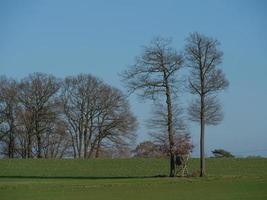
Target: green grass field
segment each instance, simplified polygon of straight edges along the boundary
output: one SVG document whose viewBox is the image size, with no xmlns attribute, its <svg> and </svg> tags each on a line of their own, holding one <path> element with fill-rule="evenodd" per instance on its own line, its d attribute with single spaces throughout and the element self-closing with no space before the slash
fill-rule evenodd
<svg viewBox="0 0 267 200">
<path fill-rule="evenodd" d="M 193 177 L 187 178 L 168 178 L 168 161 L 163 159 L 121 159 L 71 160 L 0 160 L 0 200 L 32 199 L 36 200 L 41 199 L 56 200 L 75 199 L 73 200 L 90 199 L 94 200 L 103 199 L 116 200 L 120 199 L 133 200 L 131 199 L 146 200 L 154 199 L 157 200 L 196 199 L 200 200 L 219 199 L 231 199 L 235 200 L 239 199 L 243 200 L 250 199 L 267 199 L 267 159 L 259 159 L 207 159 L 207 168 L 208 176 L 204 178 Z M 197 171 L 199 162 L 199 159 L 191 159 L 189 163 L 190 172 Z"/>
</svg>

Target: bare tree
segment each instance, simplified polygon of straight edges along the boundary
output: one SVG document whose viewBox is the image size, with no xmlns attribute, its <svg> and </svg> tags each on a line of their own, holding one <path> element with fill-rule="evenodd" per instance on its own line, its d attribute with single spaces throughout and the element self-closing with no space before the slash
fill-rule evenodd
<svg viewBox="0 0 267 200">
<path fill-rule="evenodd" d="M 188 109 L 191 121 L 195 121 L 200 123 L 200 176 L 205 176 L 205 156 L 204 145 L 205 125 L 215 125 L 219 123 L 223 118 L 221 106 L 216 97 L 216 95 L 218 92 L 227 88 L 229 84 L 222 70 L 216 67 L 222 62 L 223 53 L 218 49 L 219 43 L 218 41 L 214 39 L 203 35 L 198 33 L 192 33 L 187 39 L 187 44 L 185 50 L 187 64 L 191 69 L 189 80 L 189 88 L 191 93 L 197 96 L 196 100 L 192 102 Z"/>
<path fill-rule="evenodd" d="M 21 121 L 21 132 L 25 131 L 24 132 L 24 138 L 21 139 L 22 143 L 26 143 L 27 149 L 27 156 L 32 158 L 34 150 L 36 153 L 38 158 L 44 157 L 43 151 L 45 147 L 44 144 L 46 138 L 52 131 L 55 120 L 57 117 L 57 106 L 55 98 L 60 85 L 58 80 L 53 76 L 45 74 L 39 73 L 34 73 L 23 79 L 20 84 L 19 89 L 19 96 L 18 94 L 20 108 L 19 113 Z M 36 143 L 36 145 L 32 144 Z"/>
<path fill-rule="evenodd" d="M 123 81 L 129 89 L 130 94 L 131 93 L 136 91 L 140 92 L 137 94 L 142 98 L 146 99 L 146 98 L 154 100 L 158 97 L 165 97 L 167 108 L 167 113 L 168 119 L 166 124 L 168 131 L 169 148 L 170 156 L 170 177 L 174 177 L 175 173 L 174 150 L 173 148 L 174 144 L 173 136 L 174 132 L 173 127 L 173 121 L 172 94 L 178 85 L 177 80 L 177 72 L 182 66 L 183 61 L 182 56 L 177 53 L 170 45 L 170 41 L 162 38 L 155 38 L 149 46 L 145 47 L 143 52 L 140 56 L 136 58 L 136 63 L 127 70 L 122 73 Z"/>
<path fill-rule="evenodd" d="M 16 157 L 29 158 L 35 157 L 40 158 L 61 158 L 65 155 L 70 155 L 70 148 L 75 158 L 82 158 L 97 157 L 108 154 L 111 149 L 114 153 L 110 156 L 127 156 L 130 152 L 130 148 L 134 143 L 136 136 L 135 132 L 137 125 L 136 119 L 130 110 L 129 104 L 126 98 L 121 91 L 106 84 L 100 80 L 90 75 L 80 75 L 66 78 L 62 85 L 60 80 L 50 75 L 39 73 L 35 73 L 23 78 L 18 84 L 16 81 L 2 77 L 0 79 L 0 141 L 1 153 L 10 158 Z"/>
<path fill-rule="evenodd" d="M 75 158 L 83 158 L 98 157 L 101 151 L 104 147 L 111 146 L 118 143 L 123 144 L 127 144 L 127 140 L 135 138 L 136 119 L 130 111 L 129 104 L 125 97 L 120 91 L 105 84 L 98 79 L 90 75 L 81 74 L 77 76 L 67 77 L 65 80 L 62 95 L 62 99 L 65 118 L 68 125 L 68 131 L 71 137 L 73 150 Z"/>
<path fill-rule="evenodd" d="M 75 158 L 88 158 L 88 150 L 92 145 L 91 141 L 97 128 L 95 124 L 95 119 L 97 115 L 97 102 L 99 86 L 102 82 L 98 79 L 90 75 L 81 74 L 77 76 L 72 76 L 65 78 L 61 96 L 63 104 L 62 103 L 66 122 L 68 125 L 68 131 L 70 135 L 72 143 L 73 153 Z"/>
<path fill-rule="evenodd" d="M 17 115 L 16 117 L 17 103 L 18 103 L 17 98 L 17 85 L 16 81 L 11 79 L 7 79 L 6 77 L 1 77 L 0 80 L 0 140 L 3 144 L 2 148 L 4 148 L 2 153 L 9 158 L 13 158 L 15 157 L 16 149 L 16 145 L 17 125 L 16 121 Z"/>
<path fill-rule="evenodd" d="M 115 88 L 111 87 L 107 85 L 103 85 L 99 92 L 100 100 L 98 108 L 98 117 L 97 121 L 98 131 L 96 151 L 95 157 L 99 157 L 99 151 L 101 144 L 107 147 L 107 146 L 120 147 L 115 149 L 119 150 L 126 149 L 130 144 L 134 143 L 136 137 L 135 132 L 137 125 L 136 119 L 130 110 L 129 104 L 122 92 Z"/>
</svg>

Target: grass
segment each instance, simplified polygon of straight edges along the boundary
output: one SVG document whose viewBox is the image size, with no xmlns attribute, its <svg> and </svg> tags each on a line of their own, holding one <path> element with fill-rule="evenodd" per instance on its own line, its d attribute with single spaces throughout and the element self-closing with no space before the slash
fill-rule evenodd
<svg viewBox="0 0 267 200">
<path fill-rule="evenodd" d="M 166 200 L 185 199 L 244 199 L 267 199 L 267 159 L 207 159 L 207 167 L 208 177 L 202 178 L 195 177 L 187 178 L 168 178 L 168 161 L 164 159 L 121 159 L 73 160 L 0 160 L 0 200 L 13 199 L 47 199 L 51 200 L 56 199 L 73 199 L 77 200 L 90 199 L 96 200 L 101 199 L 107 199 L 112 200 L 125 199 L 129 200 L 136 199 L 153 199 L 157 200 L 162 199 Z M 199 159 L 191 159 L 189 167 L 191 172 L 196 171 L 199 163 Z"/>
</svg>

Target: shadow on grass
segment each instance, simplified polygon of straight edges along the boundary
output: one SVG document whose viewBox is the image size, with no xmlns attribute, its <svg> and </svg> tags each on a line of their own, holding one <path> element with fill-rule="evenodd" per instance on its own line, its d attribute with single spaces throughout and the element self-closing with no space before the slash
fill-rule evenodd
<svg viewBox="0 0 267 200">
<path fill-rule="evenodd" d="M 74 176 L 0 176 L 0 178 L 17 179 L 89 179 L 93 180 L 110 179 L 142 179 L 155 178 L 159 178 L 168 177 L 165 175 L 157 175 L 153 176 L 118 176 L 114 177 L 110 176 Z"/>
</svg>

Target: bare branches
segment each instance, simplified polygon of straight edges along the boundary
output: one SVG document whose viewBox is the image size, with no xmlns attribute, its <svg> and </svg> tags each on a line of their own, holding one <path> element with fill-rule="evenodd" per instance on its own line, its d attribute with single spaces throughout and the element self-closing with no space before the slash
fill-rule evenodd
<svg viewBox="0 0 267 200">
<path fill-rule="evenodd" d="M 215 96 L 210 96 L 212 97 L 206 97 L 205 101 L 204 116 L 205 123 L 208 125 L 217 125 L 222 121 L 223 117 L 222 107 L 221 106 L 218 100 Z M 200 101 L 199 99 L 195 99 L 195 100 L 191 102 L 188 108 L 189 118 L 192 121 L 196 122 L 200 122 L 201 106 Z"/>
<path fill-rule="evenodd" d="M 108 146 L 113 147 L 120 151 L 128 149 L 133 145 L 136 137 L 135 132 L 137 125 L 136 119 L 130 110 L 129 104 L 124 94 L 119 90 L 108 85 L 91 75 L 82 74 L 65 78 L 64 82 L 50 75 L 39 73 L 34 73 L 24 78 L 19 82 L 2 77 L 0 79 L 0 150 L 3 155 L 9 157 L 36 158 L 60 158 L 63 156 L 72 156 L 82 158 L 88 158 L 92 156 L 97 156 L 102 150 Z"/>
<path fill-rule="evenodd" d="M 167 109 L 166 105 L 162 104 L 163 103 L 156 102 L 153 107 L 151 115 L 151 117 L 147 122 L 147 127 L 149 128 L 150 132 L 150 136 L 155 139 L 155 135 L 161 134 L 162 135 L 168 135 L 167 126 L 166 127 L 168 120 Z M 185 120 L 183 115 L 184 113 L 182 108 L 181 105 L 177 104 L 173 104 L 173 119 L 174 135 L 189 133 L 189 131 L 185 122 Z"/>
<path fill-rule="evenodd" d="M 182 56 L 177 53 L 176 50 L 170 47 L 170 40 L 158 37 L 151 42 L 149 46 L 145 46 L 143 51 L 141 55 L 136 58 L 135 64 L 121 74 L 123 81 L 129 90 L 129 94 L 130 93 L 137 91 L 140 98 L 146 98 L 155 99 L 156 96 L 164 94 L 166 89 L 166 84 L 170 84 L 175 87 L 178 87 L 177 81 L 178 82 L 177 78 L 172 78 L 177 76 L 177 71 L 182 67 L 183 61 Z M 168 83 L 165 82 L 168 81 Z"/>
<path fill-rule="evenodd" d="M 201 176 L 205 176 L 204 147 L 204 129 L 205 125 L 217 125 L 223 119 L 222 108 L 217 99 L 216 98 L 216 94 L 220 91 L 224 90 L 228 87 L 229 83 L 221 69 L 217 69 L 217 67 L 222 61 L 223 53 L 218 49 L 219 43 L 217 40 L 210 38 L 198 33 L 192 33 L 187 39 L 187 44 L 185 48 L 185 54 L 187 66 L 191 68 L 188 87 L 190 92 L 197 95 L 197 99 L 194 101 L 192 101 L 188 109 L 189 116 L 192 121 L 200 122 L 200 132 L 201 170 Z"/>
<path fill-rule="evenodd" d="M 72 143 L 74 154 L 75 155 L 80 158 L 87 158 L 93 156 L 94 152 L 96 157 L 98 157 L 103 144 L 121 142 L 127 142 L 128 139 L 135 139 L 136 119 L 130 111 L 128 102 L 122 92 L 115 88 L 109 86 L 105 84 L 100 80 L 90 75 L 80 74 L 81 75 L 66 78 L 64 82 L 61 99 L 63 103 L 64 117 L 68 125 L 69 123 L 68 129 L 71 136 L 73 138 Z"/>
<path fill-rule="evenodd" d="M 59 81 L 54 76 L 40 73 L 34 73 L 36 74 L 31 74 L 27 77 L 23 79 L 19 85 L 18 97 L 19 101 L 19 110 L 20 116 L 24 120 L 20 122 L 21 126 L 20 128 L 24 135 L 21 139 L 25 141 L 27 148 L 27 156 L 32 158 L 32 151 L 34 146 L 33 144 L 35 141 L 37 145 L 36 150 L 37 157 L 44 157 L 45 143 L 45 138 L 50 135 L 54 127 L 54 123 L 57 118 L 57 101 L 56 103 L 57 92 L 60 86 Z"/>
<path fill-rule="evenodd" d="M 187 39 L 187 44 L 185 50 L 185 56 L 187 61 L 187 65 L 191 68 L 190 76 L 188 80 L 189 84 L 188 88 L 192 94 L 196 94 L 200 97 L 195 101 L 193 101 L 188 110 L 189 111 L 190 119 L 193 121 L 200 121 L 201 113 L 201 101 L 200 103 L 201 96 L 204 101 L 204 119 L 205 123 L 211 125 L 215 125 L 219 123 L 219 120 L 222 120 L 222 110 L 220 105 L 216 99 L 216 94 L 220 91 L 225 89 L 228 87 L 229 83 L 221 69 L 217 69 L 217 65 L 219 65 L 222 61 L 222 57 L 223 53 L 218 49 L 219 42 L 216 40 L 205 36 L 198 33 L 192 33 Z M 214 119 L 214 122 L 211 120 Z"/>
<path fill-rule="evenodd" d="M 8 79 L 5 77 L 1 77 L 0 80 L 0 142 L 2 143 L 4 150 L 2 153 L 8 157 L 11 158 L 15 157 L 16 151 L 16 146 L 17 124 L 16 119 L 17 103 L 17 84 L 15 80 Z"/>
<path fill-rule="evenodd" d="M 160 152 L 164 154 L 165 155 L 169 155 L 169 154 L 168 131 L 166 126 L 168 118 L 167 113 L 167 107 L 161 104 L 156 104 L 152 114 L 152 116 L 150 120 L 149 119 L 147 124 L 150 131 L 150 135 L 153 141 L 159 148 Z M 193 146 L 191 142 L 191 138 L 186 124 L 182 114 L 183 114 L 181 107 L 176 104 L 174 104 L 173 109 L 173 116 L 174 138 L 174 151 L 176 155 L 179 154 L 187 154 L 191 152 L 193 148 Z"/>
<path fill-rule="evenodd" d="M 206 83 L 205 87 L 203 91 L 206 96 L 208 95 L 212 95 L 213 93 L 217 93 L 218 91 L 223 90 L 228 87 L 229 83 L 225 77 L 225 76 L 221 69 L 215 69 L 209 72 L 210 73 L 205 73 L 204 78 L 206 80 L 205 84 Z"/>
<path fill-rule="evenodd" d="M 183 62 L 182 56 L 177 53 L 175 49 L 170 46 L 170 40 L 158 37 L 153 40 L 152 41 L 149 46 L 144 47 L 144 49 L 140 56 L 137 57 L 134 65 L 127 70 L 122 73 L 123 81 L 128 89 L 130 93 L 135 92 L 143 99 L 150 99 L 155 100 L 159 97 L 164 97 L 166 98 L 165 102 L 167 107 L 167 122 L 165 125 L 168 131 L 168 135 L 170 158 L 170 176 L 174 176 L 175 172 L 174 157 L 174 153 L 173 144 L 174 146 L 173 136 L 174 132 L 173 131 L 172 99 L 172 95 L 176 90 L 179 85 L 178 80 L 177 73 L 179 69 L 181 69 Z"/>
</svg>

